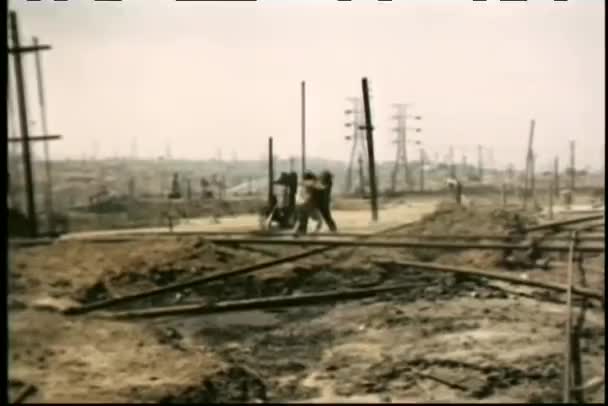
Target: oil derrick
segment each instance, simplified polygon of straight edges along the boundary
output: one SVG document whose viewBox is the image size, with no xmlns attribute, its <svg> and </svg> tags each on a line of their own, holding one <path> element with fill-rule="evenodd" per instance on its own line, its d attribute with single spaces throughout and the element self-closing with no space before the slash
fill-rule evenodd
<svg viewBox="0 0 608 406">
<path fill-rule="evenodd" d="M 420 116 L 407 115 L 407 104 L 394 104 L 393 106 L 397 109 L 397 113 L 392 118 L 396 119 L 397 125 L 393 130 L 397 133 L 397 137 L 394 142 L 396 145 L 396 156 L 393 169 L 391 175 L 391 191 L 396 191 L 397 187 L 397 183 L 398 173 L 403 171 L 404 175 L 405 190 L 411 190 L 414 186 L 413 173 L 409 165 L 407 145 L 411 143 L 419 145 L 421 141 L 415 140 L 408 140 L 407 135 L 407 130 L 412 130 L 416 132 L 421 132 L 421 128 L 411 128 L 407 127 L 407 119 L 421 120 Z"/>
<path fill-rule="evenodd" d="M 352 128 L 352 134 L 345 137 L 346 140 L 351 141 L 351 151 L 346 174 L 345 189 L 345 193 L 351 193 L 353 186 L 353 175 L 355 160 L 364 159 L 363 157 L 367 154 L 367 149 L 365 135 L 361 128 L 364 124 L 364 116 L 362 110 L 362 100 L 359 98 L 351 98 L 347 99 L 352 103 L 352 109 L 345 110 L 345 114 L 351 118 L 344 126 Z M 358 189 L 364 188 L 359 192 L 364 193 L 365 187 L 360 184 Z M 363 163 L 360 163 L 360 171 L 365 169 Z"/>
</svg>

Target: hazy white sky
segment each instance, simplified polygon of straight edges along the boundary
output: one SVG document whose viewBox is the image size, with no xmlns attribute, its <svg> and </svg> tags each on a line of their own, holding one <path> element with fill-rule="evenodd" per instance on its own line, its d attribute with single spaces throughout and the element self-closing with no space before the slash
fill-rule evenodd
<svg viewBox="0 0 608 406">
<path fill-rule="evenodd" d="M 64 134 L 65 140 L 52 143 L 54 157 L 89 155 L 97 140 L 100 156 L 128 153 L 136 136 L 138 156 L 161 156 L 169 139 L 173 156 L 187 158 L 210 158 L 221 148 L 224 157 L 259 158 L 266 152 L 267 136 L 274 136 L 276 150 L 281 157 L 300 154 L 300 80 L 307 80 L 308 155 L 348 160 L 344 111 L 348 106 L 347 97 L 361 95 L 361 77 L 368 76 L 371 85 L 377 155 L 380 160 L 392 159 L 392 102 L 413 103 L 412 112 L 423 116 L 421 137 L 431 153 L 443 154 L 451 143 L 467 153 L 469 161 L 475 161 L 475 144 L 493 147 L 496 164 L 523 163 L 530 119 L 536 119 L 536 146 L 539 170 L 547 167 L 557 153 L 565 163 L 570 139 L 576 139 L 578 163 L 599 166 L 603 159 L 605 124 L 605 6 L 603 0 L 530 0 L 524 3 L 462 0 L 395 0 L 389 3 L 372 0 L 259 0 L 255 2 L 176 2 L 172 0 L 124 0 L 120 2 L 96 2 L 92 0 L 70 0 L 65 2 L 12 0 L 10 6 L 19 12 L 22 42 L 28 42 L 34 34 L 54 48 L 43 55 L 50 132 Z M 25 60 L 29 82 L 31 119 L 39 122 L 33 56 Z M 31 132 L 41 132 L 36 122 Z"/>
</svg>

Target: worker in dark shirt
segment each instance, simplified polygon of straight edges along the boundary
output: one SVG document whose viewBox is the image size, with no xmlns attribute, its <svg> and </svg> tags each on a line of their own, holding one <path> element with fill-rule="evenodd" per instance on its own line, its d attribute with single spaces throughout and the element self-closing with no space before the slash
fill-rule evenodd
<svg viewBox="0 0 608 406">
<path fill-rule="evenodd" d="M 322 217 L 329 229 L 333 232 L 337 232 L 337 227 L 335 222 L 332 216 L 330 207 L 331 203 L 331 194 L 333 183 L 333 175 L 328 171 L 326 170 L 321 173 L 320 179 L 320 183 L 322 187 L 319 192 L 319 210 Z"/>
</svg>

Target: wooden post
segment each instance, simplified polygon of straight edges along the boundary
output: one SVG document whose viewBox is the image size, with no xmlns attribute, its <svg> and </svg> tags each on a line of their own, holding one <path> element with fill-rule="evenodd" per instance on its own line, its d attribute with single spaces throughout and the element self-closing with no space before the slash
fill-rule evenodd
<svg viewBox="0 0 608 406">
<path fill-rule="evenodd" d="M 47 139 L 43 143 L 44 150 L 45 170 L 46 174 L 45 207 L 47 213 L 48 229 L 49 233 L 54 233 L 54 213 L 53 206 L 52 185 L 51 164 L 50 160 L 49 143 Z M 41 121 L 43 133 L 45 135 L 49 134 L 48 129 L 47 122 L 46 107 L 44 89 L 42 74 L 42 67 L 40 50 L 38 50 L 39 45 L 38 38 L 34 36 L 33 41 L 34 47 L 38 49 L 35 52 L 35 58 L 37 75 L 39 100 L 41 115 Z"/>
<path fill-rule="evenodd" d="M 573 140 L 571 141 L 570 142 L 570 188 L 572 193 L 574 193 L 575 185 L 576 172 L 575 163 L 575 141 Z"/>
<path fill-rule="evenodd" d="M 554 159 L 554 169 L 553 180 L 554 188 L 553 193 L 554 191 L 554 196 L 557 197 L 559 196 L 560 187 L 559 176 L 559 158 L 556 156 Z"/>
<path fill-rule="evenodd" d="M 31 159 L 31 154 L 29 140 L 29 123 L 27 113 L 27 106 L 23 67 L 21 57 L 21 46 L 20 42 L 17 16 L 15 11 L 10 11 L 10 28 L 14 52 L 14 61 L 16 80 L 16 85 L 21 133 L 23 162 L 25 172 L 27 212 L 29 223 L 29 233 L 32 238 L 38 237 L 38 225 L 35 198 L 35 186 L 33 181 L 34 177 Z"/>
<path fill-rule="evenodd" d="M 373 128 L 370 105 L 368 83 L 367 78 L 362 78 L 362 87 L 365 115 L 365 124 L 368 155 L 369 175 L 370 190 L 372 217 L 372 221 L 378 221 L 377 182 L 376 184 L 375 162 L 373 136 Z"/>
<path fill-rule="evenodd" d="M 306 170 L 306 103 L 305 96 L 306 98 L 305 89 L 305 81 L 302 81 L 301 84 L 301 177 L 303 177 Z"/>
<path fill-rule="evenodd" d="M 554 219 L 554 213 L 553 209 L 554 201 L 554 195 L 555 183 L 553 180 L 550 184 L 549 197 L 549 209 L 548 207 L 549 215 L 549 219 L 552 220 Z"/>
<path fill-rule="evenodd" d="M 424 149 L 422 148 L 420 148 L 420 191 L 423 192 L 424 190 L 424 163 L 425 165 L 424 156 Z"/>
<path fill-rule="evenodd" d="M 274 191 L 274 170 L 273 147 L 273 138 L 269 136 L 268 141 L 268 203 L 270 208 Z"/>
<path fill-rule="evenodd" d="M 532 153 L 530 161 L 530 196 L 532 200 L 533 207 L 536 208 L 537 203 L 537 199 L 535 185 L 535 167 L 536 157 L 534 153 Z"/>
</svg>

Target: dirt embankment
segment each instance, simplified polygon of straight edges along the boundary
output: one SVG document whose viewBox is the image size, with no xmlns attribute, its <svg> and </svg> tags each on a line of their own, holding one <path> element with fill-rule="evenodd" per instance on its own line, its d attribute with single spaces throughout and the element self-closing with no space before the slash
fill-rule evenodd
<svg viewBox="0 0 608 406">
<path fill-rule="evenodd" d="M 18 250 L 11 253 L 9 371 L 15 391 L 19 381 L 36 385 L 40 389 L 31 401 L 213 402 L 314 401 L 399 401 L 544 402 L 560 400 L 564 321 L 562 295 L 551 295 L 552 302 L 539 301 L 539 290 L 511 288 L 488 281 L 398 267 L 380 267 L 373 264 L 373 258 L 416 259 L 413 250 L 337 249 L 299 262 L 125 306 L 133 307 L 234 299 L 411 283 L 411 289 L 354 302 L 302 308 L 244 312 L 201 317 L 180 317 L 132 322 L 103 321 L 92 314 L 71 318 L 38 309 L 35 303 L 42 296 L 85 303 L 136 292 L 301 251 L 300 247 L 226 247 L 214 246 L 197 237 L 96 245 L 67 240 L 51 246 Z M 407 234 L 504 234 L 516 221 L 511 213 L 481 209 L 443 208 L 408 228 Z M 604 334 L 603 315 L 596 305 L 587 311 L 581 345 L 585 378 L 604 374 Z M 493 267 L 496 259 L 484 252 L 437 252 L 433 260 L 470 266 Z M 562 266 L 545 271 L 527 270 L 529 277 L 561 281 L 566 274 Z M 604 401 L 602 390 L 586 394 L 588 401 Z M 587 281 L 591 287 L 598 288 L 600 279 Z"/>
</svg>

